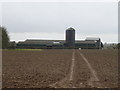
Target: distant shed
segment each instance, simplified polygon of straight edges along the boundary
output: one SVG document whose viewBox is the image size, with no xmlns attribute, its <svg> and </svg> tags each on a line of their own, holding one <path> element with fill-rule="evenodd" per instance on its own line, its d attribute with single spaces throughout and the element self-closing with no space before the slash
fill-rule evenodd
<svg viewBox="0 0 120 90">
<path fill-rule="evenodd" d="M 63 48 L 64 41 L 62 40 L 42 40 L 32 39 L 28 39 L 23 42 L 18 42 L 17 44 L 17 48 L 30 48 L 37 49 L 35 48 L 46 49 L 50 49 L 55 48 L 53 49 L 58 48 Z M 56 42 L 57 42 L 57 43 L 56 44 Z"/>
<path fill-rule="evenodd" d="M 87 38 L 84 40 L 77 41 L 75 42 L 75 46 L 76 48 L 87 49 L 101 49 L 101 42 L 100 38 L 99 38 L 89 37 L 91 38 Z"/>
</svg>

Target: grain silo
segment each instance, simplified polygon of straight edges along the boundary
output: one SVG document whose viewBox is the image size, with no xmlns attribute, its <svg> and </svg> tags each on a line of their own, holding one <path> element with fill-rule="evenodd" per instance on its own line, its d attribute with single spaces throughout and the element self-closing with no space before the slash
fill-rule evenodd
<svg viewBox="0 0 120 90">
<path fill-rule="evenodd" d="M 75 45 L 75 29 L 70 27 L 70 29 L 69 27 L 66 31 L 66 46 L 69 47 L 73 48 Z"/>
</svg>

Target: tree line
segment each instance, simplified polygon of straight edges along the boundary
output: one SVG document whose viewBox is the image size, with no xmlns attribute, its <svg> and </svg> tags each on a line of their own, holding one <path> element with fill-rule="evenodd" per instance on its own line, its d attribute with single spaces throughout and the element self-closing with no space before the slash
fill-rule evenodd
<svg viewBox="0 0 120 90">
<path fill-rule="evenodd" d="M 15 42 L 13 43 L 14 42 L 10 42 L 10 38 L 6 28 L 1 26 L 0 27 L 0 48 L 4 49 L 15 48 L 15 44 L 14 46 Z"/>
</svg>

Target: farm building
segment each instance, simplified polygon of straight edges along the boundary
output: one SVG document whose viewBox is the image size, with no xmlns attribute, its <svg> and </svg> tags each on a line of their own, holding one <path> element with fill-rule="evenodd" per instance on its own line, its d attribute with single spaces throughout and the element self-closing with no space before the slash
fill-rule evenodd
<svg viewBox="0 0 120 90">
<path fill-rule="evenodd" d="M 100 39 L 100 38 L 87 38 L 84 40 L 76 41 L 75 44 L 75 48 L 88 49 L 100 49 L 104 46 L 103 45 Z"/>
<path fill-rule="evenodd" d="M 17 48 L 38 48 L 43 49 L 56 48 L 63 48 L 64 46 L 65 41 L 63 40 L 40 40 L 30 39 L 25 40 L 27 41 L 22 42 L 18 42 L 17 44 Z"/>
<path fill-rule="evenodd" d="M 103 46 L 100 38 L 87 38 L 84 40 L 75 40 L 75 29 L 71 28 L 68 28 L 66 31 L 66 40 L 44 40 L 32 39 L 28 39 L 23 42 L 19 42 L 16 44 L 16 48 L 25 48 L 40 49 L 61 49 L 74 48 L 78 49 L 76 48 L 87 49 L 101 49 L 102 47 Z"/>
</svg>

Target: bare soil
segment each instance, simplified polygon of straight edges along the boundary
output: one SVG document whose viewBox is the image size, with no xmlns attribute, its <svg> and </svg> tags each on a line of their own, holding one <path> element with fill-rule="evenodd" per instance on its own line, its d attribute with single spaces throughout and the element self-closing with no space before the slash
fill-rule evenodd
<svg viewBox="0 0 120 90">
<path fill-rule="evenodd" d="M 108 88 L 113 88 L 117 87 L 118 75 L 118 57 L 117 50 L 75 50 L 75 65 L 73 69 L 73 79 L 71 82 L 69 79 L 70 75 L 70 71 L 72 59 L 72 56 L 73 50 L 44 50 L 40 51 L 3 51 L 2 66 L 3 66 L 2 71 L 3 76 L 2 86 L 4 88 L 51 88 L 69 88 L 73 87 L 82 88 L 94 88 L 89 85 L 89 81 L 91 77 L 91 73 L 86 63 L 83 59 L 78 52 L 80 52 L 86 57 L 88 61 L 96 72 L 101 84 L 101 88 L 110 87 Z M 100 86 L 94 85 L 97 88 Z"/>
<path fill-rule="evenodd" d="M 82 50 L 81 52 L 83 53 L 88 60 L 89 62 L 95 70 L 96 71 L 99 78 L 100 82 L 102 85 L 102 87 L 112 87 L 110 88 L 114 87 L 118 87 L 118 51 L 116 50 Z"/>
</svg>

